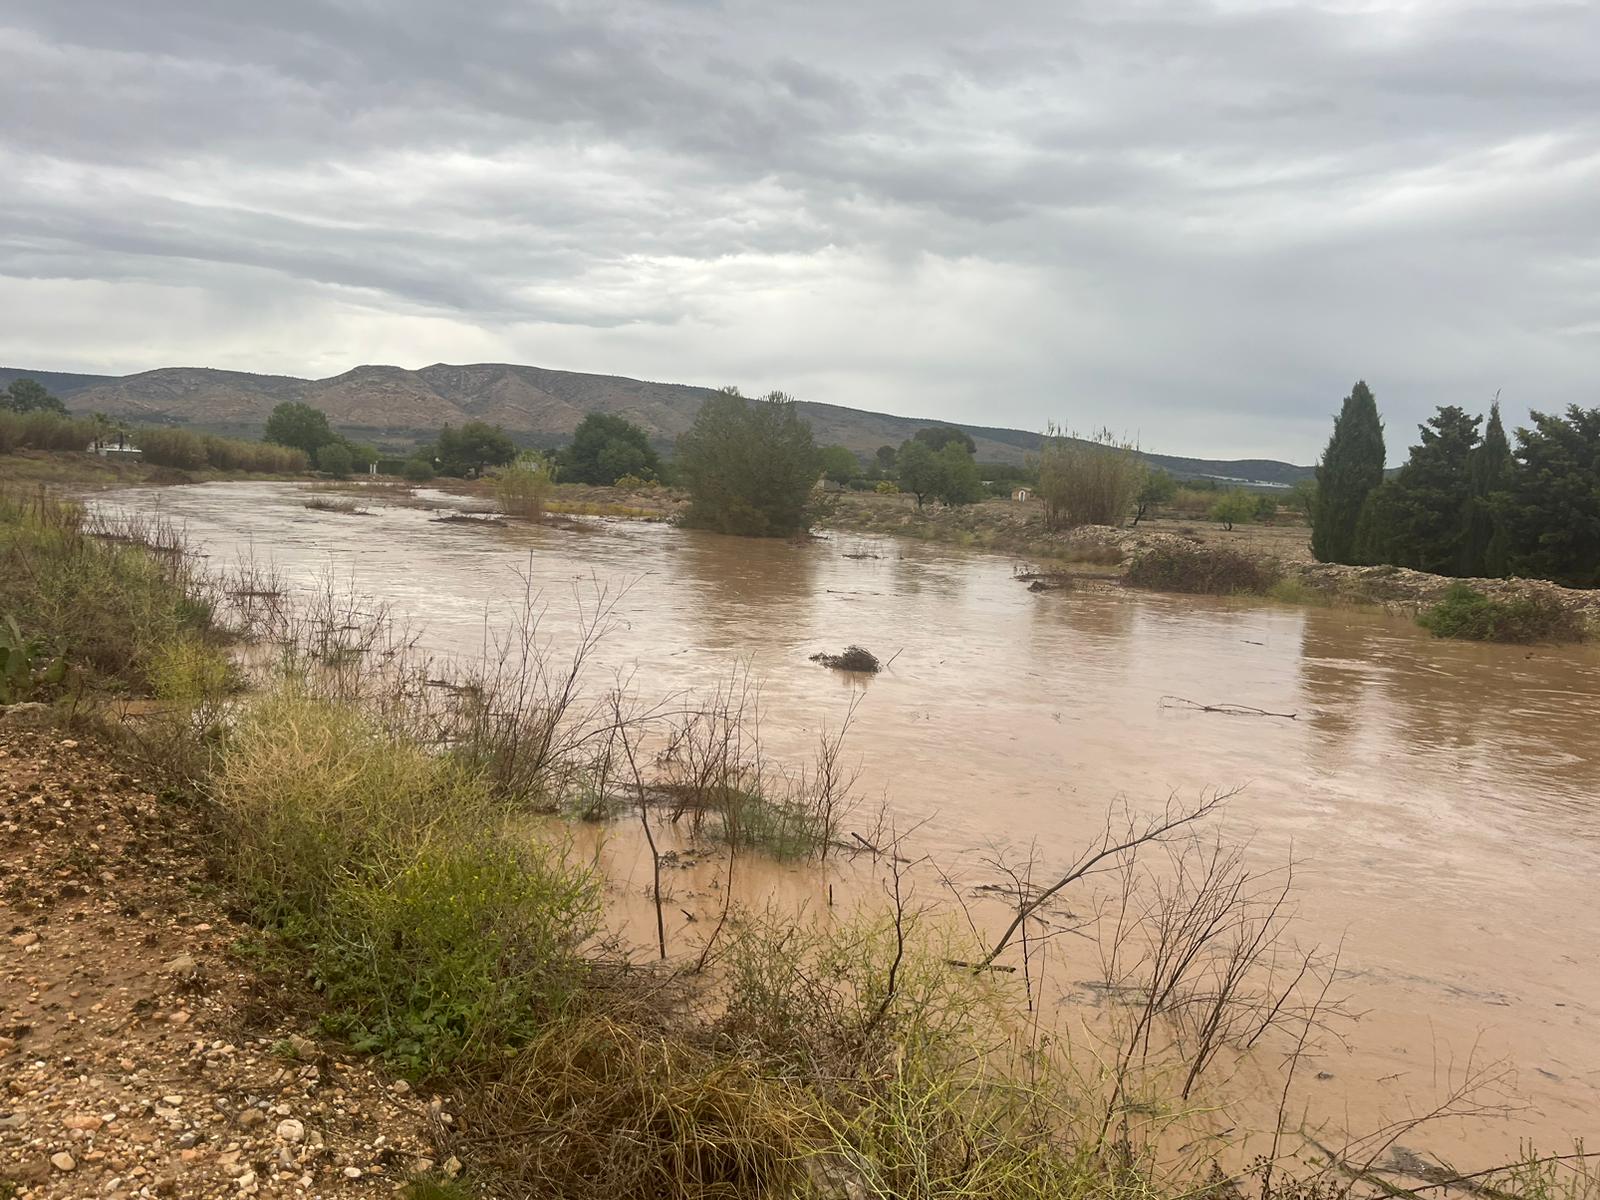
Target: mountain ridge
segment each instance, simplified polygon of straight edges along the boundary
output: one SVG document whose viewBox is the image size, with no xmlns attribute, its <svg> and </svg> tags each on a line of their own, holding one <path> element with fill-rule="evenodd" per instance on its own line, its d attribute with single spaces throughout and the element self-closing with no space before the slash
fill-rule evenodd
<svg viewBox="0 0 1600 1200">
<path fill-rule="evenodd" d="M 340 432 L 392 445 L 414 444 L 442 426 L 477 419 L 499 424 L 524 443 L 553 447 L 568 439 L 587 411 L 619 414 L 643 428 L 663 448 L 689 427 L 701 403 L 717 392 L 707 387 L 504 363 L 434 364 L 414 369 L 385 364 L 364 364 L 323 380 L 199 367 L 164 367 L 122 376 L 0 368 L 0 388 L 19 377 L 32 377 L 63 399 L 73 413 L 101 412 L 133 422 L 184 425 L 220 433 L 258 434 L 274 405 L 297 400 L 322 409 Z M 1043 435 L 1025 430 L 901 416 L 812 401 L 795 402 L 821 444 L 840 443 L 865 456 L 883 444 L 896 445 L 933 423 L 954 425 L 973 437 L 980 461 L 1020 464 L 1040 447 Z M 1144 452 L 1145 459 L 1184 478 L 1211 478 L 1286 485 L 1312 474 L 1312 468 L 1270 459 L 1218 460 Z"/>
</svg>

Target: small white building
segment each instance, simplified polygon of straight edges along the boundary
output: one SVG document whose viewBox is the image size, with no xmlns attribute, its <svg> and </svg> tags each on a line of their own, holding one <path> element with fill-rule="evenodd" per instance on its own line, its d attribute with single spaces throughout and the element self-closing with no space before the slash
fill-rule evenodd
<svg viewBox="0 0 1600 1200">
<path fill-rule="evenodd" d="M 1025 487 L 1016 489 L 1013 493 L 1013 500 L 1017 502 L 1026 502 L 1032 498 L 1032 490 Z"/>
</svg>

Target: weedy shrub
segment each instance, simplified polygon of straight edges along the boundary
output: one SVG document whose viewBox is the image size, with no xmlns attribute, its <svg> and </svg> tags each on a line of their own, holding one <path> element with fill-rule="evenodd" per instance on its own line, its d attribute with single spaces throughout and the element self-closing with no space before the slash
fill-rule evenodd
<svg viewBox="0 0 1600 1200">
<path fill-rule="evenodd" d="M 352 706 L 309 696 L 302 688 L 284 683 L 243 711 L 210 788 L 226 825 L 225 855 L 261 920 L 296 931 L 315 924 L 350 869 L 405 867 L 422 844 L 469 840 L 484 828 L 496 828 L 503 812 L 476 775 L 406 739 L 390 736 Z"/>
<path fill-rule="evenodd" d="M 1149 472 L 1135 445 L 1118 440 L 1109 430 L 1101 430 L 1090 439 L 1080 439 L 1053 429 L 1048 430 L 1040 452 L 1038 493 L 1045 503 L 1047 525 L 1054 530 L 1085 525 L 1121 526 L 1126 522 Z"/>
<path fill-rule="evenodd" d="M 218 470 L 284 474 L 302 473 L 308 468 L 308 458 L 302 450 L 271 443 L 227 438 L 175 428 L 146 428 L 138 431 L 134 439 L 147 461 L 157 465 L 184 470 L 198 470 L 210 467 Z"/>
<path fill-rule="evenodd" d="M 56 413 L 41 411 L 21 413 L 0 409 L 0 454 L 29 449 L 53 451 L 85 451 L 99 432 L 93 421 L 62 416 Z"/>
<path fill-rule="evenodd" d="M 1000 1018 L 1018 998 L 992 976 L 951 969 L 950 960 L 973 957 L 973 946 L 957 942 L 920 913 L 899 908 L 843 921 L 774 911 L 746 915 L 721 956 L 727 996 L 717 1033 L 731 1047 L 783 1070 L 824 1080 L 880 1075 L 886 1064 L 909 1055 L 970 1058 L 982 1039 L 1004 1023 Z"/>
<path fill-rule="evenodd" d="M 531 1038 L 577 996 L 585 974 L 578 949 L 599 927 L 600 886 L 593 873 L 570 866 L 555 847 L 497 841 L 482 833 L 483 841 L 461 845 L 426 844 L 400 862 L 351 869 L 338 883 L 320 920 L 313 961 L 318 980 L 339 1012 L 334 1024 L 361 1050 L 379 1053 L 407 1072 L 432 1077 L 454 1067 L 494 1058 Z"/>
<path fill-rule="evenodd" d="M 1420 614 L 1416 621 L 1436 637 L 1527 644 L 1541 642 L 1577 642 L 1585 640 L 1587 631 L 1582 618 L 1552 597 L 1537 593 L 1505 599 L 1492 598 L 1462 583 L 1451 584 L 1440 601 Z"/>
<path fill-rule="evenodd" d="M 66 661 L 63 655 L 52 653 L 43 638 L 25 636 L 13 617 L 7 616 L 0 626 L 0 705 L 16 703 L 47 694 L 63 682 L 66 672 Z"/>
<path fill-rule="evenodd" d="M 1126 578 L 1130 585 L 1151 590 L 1196 594 L 1226 595 L 1267 593 L 1279 579 L 1281 573 L 1277 565 L 1230 549 L 1173 543 L 1152 548 L 1138 555 L 1130 565 Z"/>
<path fill-rule="evenodd" d="M 671 1200 L 808 1195 L 805 1160 L 826 1145 L 827 1130 L 818 1113 L 819 1101 L 803 1087 L 766 1072 L 748 1058 L 721 1054 L 678 1033 L 591 1013 L 573 1021 L 549 1027 L 509 1062 L 503 1073 L 472 1090 L 463 1116 L 482 1135 L 474 1160 L 514 1194 L 604 1200 L 637 1197 Z"/>
<path fill-rule="evenodd" d="M 535 454 L 525 454 L 514 463 L 501 469 L 494 478 L 494 489 L 497 502 L 502 512 L 509 516 L 536 521 L 542 519 L 545 513 L 550 492 L 554 485 L 556 476 L 555 466 L 543 457 Z"/>
<path fill-rule="evenodd" d="M 44 497 L 23 498 L 0 492 L 0 607 L 33 635 L 60 649 L 70 665 L 84 668 L 97 685 L 143 691 L 152 688 L 152 666 L 162 649 L 185 636 L 208 634 L 213 623 L 209 589 L 194 571 L 174 533 L 159 526 L 124 522 L 88 522 L 81 507 Z"/>
</svg>

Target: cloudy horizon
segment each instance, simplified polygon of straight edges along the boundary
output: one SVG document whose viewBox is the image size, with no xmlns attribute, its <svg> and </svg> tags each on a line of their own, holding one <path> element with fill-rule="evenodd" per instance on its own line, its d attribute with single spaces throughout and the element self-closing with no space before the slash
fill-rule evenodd
<svg viewBox="0 0 1600 1200">
<path fill-rule="evenodd" d="M 1536 410 L 1595 405 L 1600 303 L 1600 5 L 1442 0 L 1321 4 L 1147 0 L 1132 6 L 1023 0 L 1009 5 L 684 0 L 557 4 L 486 0 L 464 15 L 441 0 L 290 0 L 268 7 L 175 0 L 0 0 L 0 161 L 9 185 L 0 194 L 0 366 L 112 374 L 190 365 L 320 378 L 366 363 L 502 362 L 761 391 L 776 387 L 817 402 L 985 425 L 1116 429 L 1165 454 L 1312 461 L 1326 440 L 1330 415 L 1358 376 L 1374 386 L 1395 462 L 1436 404 L 1483 410 L 1498 390 L 1510 424 Z"/>
</svg>

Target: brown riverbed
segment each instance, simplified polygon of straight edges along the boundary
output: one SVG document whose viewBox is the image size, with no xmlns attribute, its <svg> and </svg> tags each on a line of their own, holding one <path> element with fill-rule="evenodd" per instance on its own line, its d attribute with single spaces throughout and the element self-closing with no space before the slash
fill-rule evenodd
<svg viewBox="0 0 1600 1200">
<path fill-rule="evenodd" d="M 485 625 L 512 613 L 526 572 L 550 602 L 544 630 L 559 647 L 598 585 L 616 595 L 616 624 L 593 665 L 597 687 L 622 671 L 645 696 L 711 687 L 740 662 L 762 681 L 763 730 L 770 754 L 799 760 L 860 694 L 850 748 L 862 767 L 863 830 L 879 801 L 964 888 L 983 882 L 996 849 L 1033 850 L 1044 874 L 1096 836 L 1116 800 L 1140 810 L 1243 785 L 1218 823 L 1264 866 L 1297 859 L 1298 937 L 1342 946 L 1342 992 L 1360 1015 L 1301 1077 L 1295 1097 L 1314 1121 L 1363 1129 L 1429 1105 L 1467 1061 L 1503 1060 L 1516 1070 L 1514 1108 L 1433 1128 L 1419 1140 L 1451 1159 L 1480 1164 L 1513 1156 L 1524 1140 L 1557 1152 L 1600 1124 L 1600 652 L 1435 642 L 1403 618 L 1367 610 L 1303 608 L 1135 593 L 1107 586 L 1029 593 L 1008 558 L 847 533 L 802 545 L 726 538 L 642 523 L 611 522 L 574 530 L 433 523 L 427 511 L 375 505 L 366 517 L 309 511 L 293 484 L 219 484 L 115 493 L 102 502 L 167 513 L 220 563 L 244 554 L 273 563 L 300 587 L 325 574 L 392 602 L 440 653 L 478 653 Z M 741 887 L 747 900 L 825 903 L 830 881 L 841 896 L 872 893 L 859 864 L 822 870 L 750 862 Z M 636 926 L 649 863 L 637 838 L 615 830 L 605 851 Z M 672 937 L 694 938 L 687 916 L 716 892 L 718 862 L 677 873 Z M 894 664 L 877 678 L 846 677 L 813 665 L 810 654 L 861 644 Z M 1172 696 L 1203 704 L 1234 703 L 1295 717 L 1230 716 L 1173 705 Z M 1096 969 L 1062 949 L 1060 1000 Z"/>
</svg>

